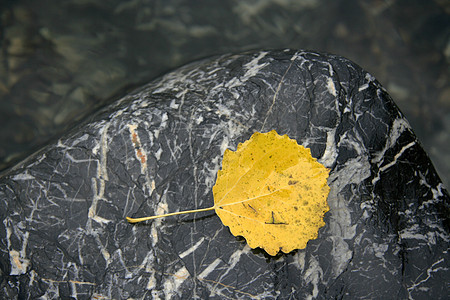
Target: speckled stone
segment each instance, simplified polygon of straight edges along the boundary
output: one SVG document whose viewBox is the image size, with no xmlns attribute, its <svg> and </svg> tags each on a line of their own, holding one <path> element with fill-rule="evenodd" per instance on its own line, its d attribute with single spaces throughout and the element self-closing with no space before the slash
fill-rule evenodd
<svg viewBox="0 0 450 300">
<path fill-rule="evenodd" d="M 312 52 L 287 50 L 255 52 L 224 56 L 193 63 L 174 71 L 119 100 L 0 177 L 0 298 L 46 299 L 65 298 L 123 299 L 127 298 L 182 299 L 200 298 L 267 299 L 369 299 L 442 298 L 446 296 L 449 263 L 446 259 L 449 239 L 449 195 L 407 122 L 387 93 L 372 76 L 345 58 Z M 271 258 L 261 250 L 251 250 L 242 238 L 234 237 L 213 212 L 173 217 L 136 225 L 127 224 L 124 216 L 142 216 L 211 206 L 213 202 L 212 190 L 224 150 L 233 149 L 256 131 L 265 132 L 273 129 L 294 139 L 311 150 L 312 155 L 332 171 L 328 180 L 331 190 L 328 199 L 330 210 L 316 240 L 310 241 L 305 249 Z"/>
</svg>

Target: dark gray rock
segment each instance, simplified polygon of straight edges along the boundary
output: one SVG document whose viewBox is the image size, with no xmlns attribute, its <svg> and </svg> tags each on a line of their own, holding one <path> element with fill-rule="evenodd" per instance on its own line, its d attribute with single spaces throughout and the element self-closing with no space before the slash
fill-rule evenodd
<svg viewBox="0 0 450 300">
<path fill-rule="evenodd" d="M 191 64 L 172 72 L 105 108 L 83 124 L 2 176 L 0 180 L 0 261 L 1 271 L 0 294 L 5 298 L 152 298 L 325 299 L 399 299 L 446 298 L 448 276 L 449 196 L 407 122 L 386 92 L 372 76 L 353 63 L 341 57 L 311 52 L 286 50 L 225 56 Z M 256 131 L 266 132 L 273 129 L 294 138 L 331 170 L 329 181 L 331 189 L 328 199 L 330 210 L 316 240 L 310 241 L 305 249 L 274 257 L 248 247 L 243 239 L 234 237 L 214 213 L 201 213 L 157 220 L 145 224 L 129 225 L 124 216 L 142 216 L 211 206 L 214 202 L 211 191 L 225 148 L 234 148 Z"/>
</svg>

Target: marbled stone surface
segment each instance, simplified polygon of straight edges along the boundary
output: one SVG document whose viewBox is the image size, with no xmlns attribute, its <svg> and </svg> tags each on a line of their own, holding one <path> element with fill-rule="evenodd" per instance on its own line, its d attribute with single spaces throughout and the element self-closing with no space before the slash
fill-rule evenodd
<svg viewBox="0 0 450 300">
<path fill-rule="evenodd" d="M 0 4 L 0 135 L 0 171 L 12 166 L 47 144 L 51 137 L 59 136 L 81 119 L 92 114 L 101 106 L 126 94 L 130 86 L 138 87 L 184 64 L 203 58 L 226 53 L 239 53 L 252 49 L 312 49 L 344 56 L 362 66 L 382 83 L 405 115 L 434 165 L 445 186 L 450 187 L 450 79 L 450 0 L 372 0 L 360 1 L 338 0 L 233 0 L 207 1 L 177 0 L 110 0 L 106 1 L 90 0 L 13 0 L 2 0 Z"/>
<path fill-rule="evenodd" d="M 437 299 L 446 297 L 448 276 L 449 196 L 409 125 L 387 93 L 372 76 L 353 63 L 341 57 L 311 52 L 286 50 L 256 52 L 220 57 L 193 63 L 174 71 L 115 102 L 11 170 L 0 178 L 0 236 L 1 298 L 45 299 L 64 298 L 122 299 L 126 298 L 219 299 L 356 299 Z M 235 238 L 213 212 L 160 219 L 140 225 L 129 225 L 124 216 L 142 216 L 212 206 L 212 190 L 225 148 L 233 149 L 256 131 L 265 132 L 273 129 L 310 148 L 313 156 L 331 170 L 329 184 L 331 189 L 328 199 L 330 210 L 325 217 L 326 225 L 320 229 L 318 239 L 309 242 L 305 249 L 274 257 L 248 247 L 243 239 Z"/>
</svg>

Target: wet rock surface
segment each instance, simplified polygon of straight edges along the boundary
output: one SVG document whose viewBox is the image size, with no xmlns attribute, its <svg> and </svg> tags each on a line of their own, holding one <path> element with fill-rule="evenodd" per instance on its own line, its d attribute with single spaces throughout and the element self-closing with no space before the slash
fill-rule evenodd
<svg viewBox="0 0 450 300">
<path fill-rule="evenodd" d="M 446 187 L 450 186 L 450 155 L 447 149 L 450 142 L 450 82 L 449 78 L 450 46 L 450 7 L 447 0 L 350 1 L 346 0 L 261 0 L 223 0 L 219 2 L 180 0 L 139 0 L 133 1 L 111 0 L 106 3 L 89 0 L 72 0 L 68 1 L 48 0 L 34 1 L 22 0 L 0 1 L 0 136 L 0 171 L 11 166 L 46 144 L 52 137 L 59 136 L 84 117 L 88 116 L 100 106 L 126 94 L 130 86 L 138 87 L 171 70 L 198 59 L 226 53 L 238 53 L 251 49 L 311 49 L 340 55 L 350 59 L 366 69 L 383 84 L 407 118 L 435 165 Z"/>
<path fill-rule="evenodd" d="M 374 77 L 347 59 L 337 56 L 305 51 L 284 50 L 251 52 L 218 57 L 193 63 L 178 69 L 125 96 L 6 173 L 0 178 L 0 260 L 1 272 L 0 293 L 3 298 L 136 298 L 145 297 L 181 299 L 191 298 L 286 299 L 372 298 L 395 299 L 445 298 L 446 294 L 449 196 L 427 156 L 403 115 Z M 330 210 L 316 240 L 310 241 L 305 249 L 274 257 L 248 247 L 243 239 L 235 238 L 214 213 L 201 213 L 157 220 L 143 224 L 129 225 L 124 216 L 142 216 L 212 206 L 212 190 L 225 148 L 233 149 L 256 131 L 265 132 L 273 130 L 289 136 L 310 149 L 313 156 L 331 170 L 328 182 L 331 189 L 328 199 Z"/>
</svg>

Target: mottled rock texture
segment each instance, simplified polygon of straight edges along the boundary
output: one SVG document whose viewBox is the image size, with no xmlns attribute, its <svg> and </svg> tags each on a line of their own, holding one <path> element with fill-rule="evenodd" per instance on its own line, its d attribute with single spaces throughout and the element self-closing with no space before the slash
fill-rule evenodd
<svg viewBox="0 0 450 300">
<path fill-rule="evenodd" d="M 221 299 L 225 298 L 252 299 L 366 299 L 445 298 L 448 275 L 448 195 L 426 154 L 403 116 L 386 92 L 372 76 L 345 58 L 312 52 L 287 50 L 254 52 L 219 57 L 194 63 L 176 70 L 130 94 L 104 109 L 59 139 L 0 177 L 0 292 L 1 298 L 102 298 Z M 265 132 L 273 129 L 294 139 L 311 150 L 312 155 L 332 171 L 328 180 L 331 190 L 328 199 L 330 210 L 325 216 L 326 225 L 320 229 L 318 239 L 309 242 L 306 248 L 272 258 L 260 250 L 251 250 L 243 239 L 235 238 L 213 212 L 162 219 L 138 225 L 129 225 L 124 216 L 139 216 L 212 206 L 212 190 L 225 148 L 233 149 L 256 131 Z"/>
</svg>

